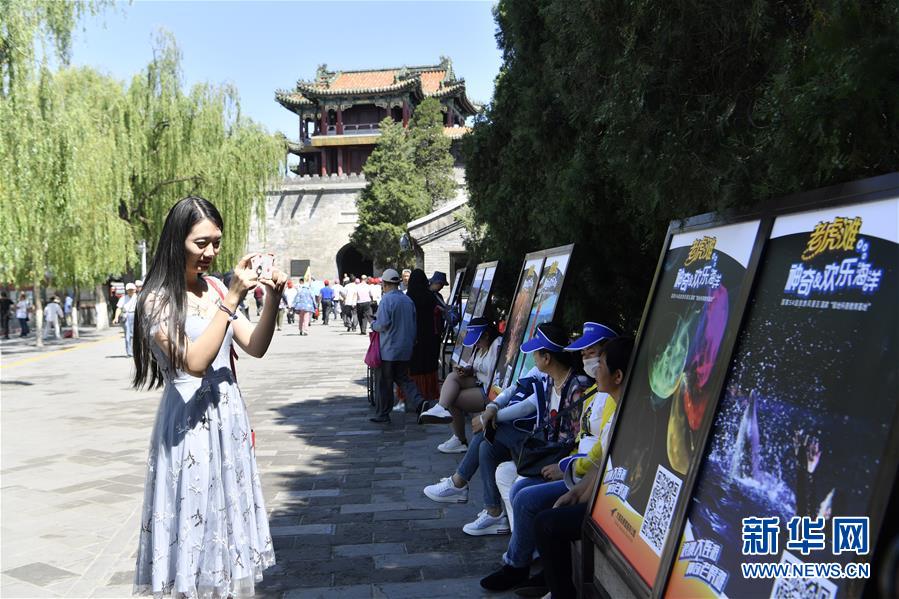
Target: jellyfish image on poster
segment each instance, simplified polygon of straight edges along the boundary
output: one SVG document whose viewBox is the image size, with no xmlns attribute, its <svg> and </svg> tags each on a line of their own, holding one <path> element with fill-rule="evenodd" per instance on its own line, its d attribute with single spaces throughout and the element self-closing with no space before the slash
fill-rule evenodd
<svg viewBox="0 0 899 599">
<path fill-rule="evenodd" d="M 684 408 L 691 431 L 696 431 L 700 426 L 709 398 L 706 386 L 717 362 L 718 355 L 728 322 L 729 302 L 727 289 L 723 286 L 714 290 L 711 295 L 711 301 L 705 304 L 699 318 L 698 325 L 691 341 L 690 353 L 687 362 L 685 383 L 688 383 L 683 396 Z"/>
<path fill-rule="evenodd" d="M 657 408 L 664 404 L 665 400 L 671 396 L 677 388 L 686 363 L 690 346 L 690 331 L 691 319 L 684 319 L 679 317 L 669 340 L 661 349 L 654 359 L 649 372 L 649 384 L 654 395 L 652 399 L 653 407 Z"/>
</svg>

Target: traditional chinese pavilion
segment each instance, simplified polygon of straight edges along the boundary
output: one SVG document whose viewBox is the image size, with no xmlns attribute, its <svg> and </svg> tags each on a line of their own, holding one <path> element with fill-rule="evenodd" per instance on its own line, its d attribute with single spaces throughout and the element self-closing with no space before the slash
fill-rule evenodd
<svg viewBox="0 0 899 599">
<path fill-rule="evenodd" d="M 445 134 L 457 139 L 466 132 L 465 119 L 475 114 L 479 108 L 467 97 L 464 79 L 456 79 L 450 59 L 444 58 L 437 65 L 349 71 L 330 71 L 323 65 L 319 67 L 314 81 L 298 81 L 293 91 L 276 90 L 276 101 L 299 116 L 299 134 L 297 143 L 289 142 L 289 151 L 300 157 L 300 163 L 290 169 L 298 175 L 342 175 L 362 172 L 362 167 L 377 141 L 380 121 L 387 117 L 406 126 L 416 106 L 429 97 L 437 98 L 443 107 Z"/>
</svg>

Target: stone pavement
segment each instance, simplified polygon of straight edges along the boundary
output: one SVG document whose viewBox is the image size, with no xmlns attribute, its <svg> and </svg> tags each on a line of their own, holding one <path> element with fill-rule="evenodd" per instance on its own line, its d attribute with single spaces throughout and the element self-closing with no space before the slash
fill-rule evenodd
<svg viewBox="0 0 899 599">
<path fill-rule="evenodd" d="M 392 425 L 370 424 L 362 359 L 368 338 L 343 331 L 343 327 L 314 325 L 309 336 L 300 338 L 292 329 L 278 332 L 264 360 L 241 357 L 237 370 L 256 434 L 257 453 L 278 562 L 257 589 L 262 597 L 436 597 L 483 596 L 477 580 L 496 568 L 509 537 L 469 537 L 460 530 L 482 507 L 480 481 L 474 481 L 469 504 L 435 504 L 422 495 L 422 487 L 450 474 L 461 456 L 441 455 L 434 447 L 449 436 L 448 426 L 419 427 L 412 416 L 394 413 Z M 4 597 L 129 597 L 149 436 L 160 391 L 136 392 L 127 387 L 131 364 L 124 356 L 120 332 L 114 331 L 40 352 L 0 345 L 0 394 L 2 505 L 2 553 L 0 559 L 0 594 Z"/>
</svg>

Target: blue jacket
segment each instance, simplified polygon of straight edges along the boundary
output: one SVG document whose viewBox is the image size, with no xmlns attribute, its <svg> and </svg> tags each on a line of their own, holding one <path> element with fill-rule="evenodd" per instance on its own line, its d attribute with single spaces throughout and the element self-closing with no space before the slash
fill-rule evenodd
<svg viewBox="0 0 899 599">
<path fill-rule="evenodd" d="M 372 323 L 371 328 L 380 333 L 380 352 L 382 360 L 395 361 L 408 361 L 411 357 L 416 334 L 416 313 L 413 301 L 401 292 L 394 290 L 383 295 L 378 307 L 376 318 Z"/>
</svg>

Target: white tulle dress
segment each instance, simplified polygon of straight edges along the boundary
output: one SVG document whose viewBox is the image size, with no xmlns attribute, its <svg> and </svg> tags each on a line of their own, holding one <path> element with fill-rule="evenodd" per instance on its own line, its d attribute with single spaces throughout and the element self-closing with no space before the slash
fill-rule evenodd
<svg viewBox="0 0 899 599">
<path fill-rule="evenodd" d="M 180 597 L 251 597 L 264 569 L 274 564 L 275 560 L 246 408 L 231 368 L 230 357 L 233 330 L 230 325 L 218 354 L 202 379 L 168 367 L 164 390 L 151 440 L 133 593 Z M 188 337 L 195 340 L 211 322 L 209 318 L 187 316 L 185 326 Z M 160 365 L 169 365 L 169 360 L 153 341 L 153 352 Z"/>
</svg>

